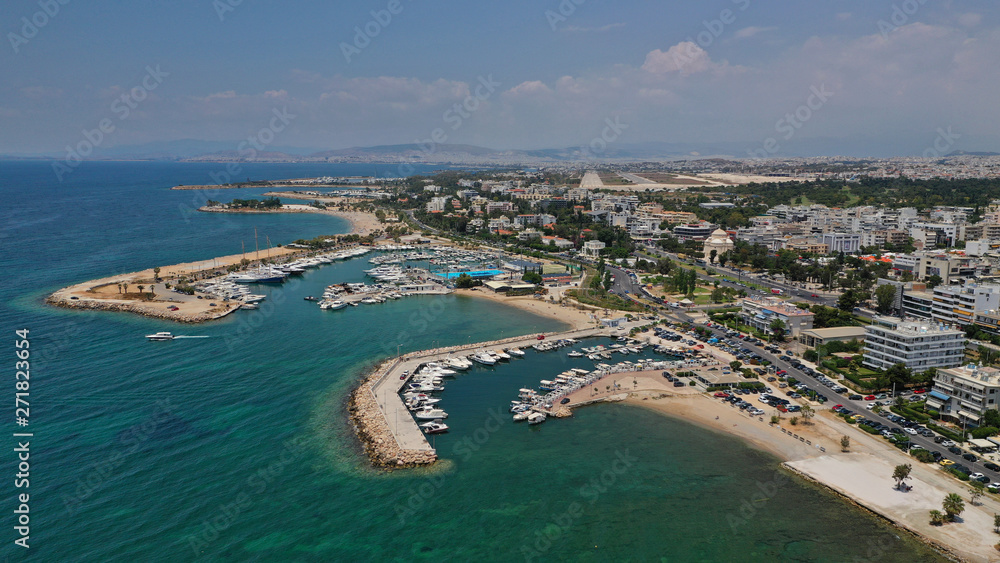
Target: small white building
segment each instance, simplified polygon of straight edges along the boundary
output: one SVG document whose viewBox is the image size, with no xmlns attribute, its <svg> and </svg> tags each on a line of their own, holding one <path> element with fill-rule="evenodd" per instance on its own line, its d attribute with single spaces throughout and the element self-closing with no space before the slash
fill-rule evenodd
<svg viewBox="0 0 1000 563">
<path fill-rule="evenodd" d="M 712 262 L 716 262 L 712 258 L 711 251 L 716 250 L 716 258 L 724 253 L 732 250 L 735 245 L 733 241 L 725 230 L 721 229 L 716 229 L 705 241 L 703 249 L 705 258 Z"/>
<path fill-rule="evenodd" d="M 600 251 L 607 247 L 604 242 L 597 240 L 592 240 L 584 243 L 583 250 L 585 256 L 596 258 L 600 256 Z"/>
</svg>

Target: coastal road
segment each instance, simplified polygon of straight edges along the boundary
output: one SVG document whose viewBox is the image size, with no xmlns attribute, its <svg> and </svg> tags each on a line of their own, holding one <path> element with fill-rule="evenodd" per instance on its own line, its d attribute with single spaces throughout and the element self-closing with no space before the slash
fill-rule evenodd
<svg viewBox="0 0 1000 563">
<path fill-rule="evenodd" d="M 831 406 L 840 404 L 849 409 L 870 419 L 879 420 L 883 423 L 892 426 L 898 426 L 893 423 L 870 411 L 867 407 L 868 401 L 849 400 L 848 396 L 854 394 L 861 394 L 849 390 L 844 394 L 835 393 L 813 377 L 794 368 L 786 361 L 780 360 L 778 356 L 769 352 L 761 347 L 741 340 L 736 340 L 738 348 L 748 348 L 754 353 L 769 361 L 779 369 L 783 369 L 791 376 L 804 383 L 811 389 L 828 398 L 827 404 Z M 984 466 L 982 460 L 971 462 L 962 458 L 960 454 L 954 454 L 940 444 L 934 442 L 934 437 L 906 434 L 911 443 L 919 445 L 929 451 L 938 451 L 945 458 L 970 468 L 974 472 L 980 472 L 991 478 L 991 482 L 1000 482 L 1000 473 L 988 470 Z M 709 328 L 721 341 L 730 339 L 723 330 L 713 327 Z M 777 395 L 782 395 L 775 390 Z"/>
<path fill-rule="evenodd" d="M 769 294 L 770 289 L 781 289 L 784 295 L 797 298 L 807 302 L 835 307 L 838 298 L 820 294 L 785 283 L 754 277 L 737 269 L 727 268 L 715 264 L 710 267 L 729 277 L 746 281 L 742 282 L 733 282 L 699 274 L 700 279 L 714 281 L 719 281 L 721 286 L 737 289 L 744 288 L 748 293 Z M 661 258 L 669 258 L 678 262 L 684 262 L 675 254 L 666 252 L 652 245 L 643 245 L 643 252 Z M 752 284 L 766 287 L 767 291 L 757 290 L 747 285 Z M 738 284 L 745 283 L 744 287 Z"/>
<path fill-rule="evenodd" d="M 407 210 L 406 213 L 411 220 L 422 229 L 426 230 L 432 233 L 432 234 L 439 235 L 440 231 L 423 223 L 416 218 L 414 210 Z"/>
</svg>

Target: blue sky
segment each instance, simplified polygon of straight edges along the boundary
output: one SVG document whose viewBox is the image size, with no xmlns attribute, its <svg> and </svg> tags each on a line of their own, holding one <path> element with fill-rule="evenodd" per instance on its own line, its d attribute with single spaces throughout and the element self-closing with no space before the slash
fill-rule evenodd
<svg viewBox="0 0 1000 563">
<path fill-rule="evenodd" d="M 1000 79 L 1000 7 L 988 1 L 848 0 L 821 3 L 754 0 L 713 0 L 705 2 L 547 0 L 470 3 L 453 1 L 385 0 L 342 2 L 247 0 L 193 0 L 165 3 L 147 1 L 87 3 L 80 0 L 6 0 L 0 8 L 4 44 L 0 48 L 0 152 L 62 151 L 105 123 L 102 147 L 182 139 L 238 141 L 269 127 L 276 110 L 292 117 L 269 145 L 332 148 L 415 142 L 443 129 L 448 141 L 500 148 L 540 148 L 582 145 L 600 134 L 607 118 L 623 123 L 620 142 L 719 143 L 754 150 L 777 145 L 776 155 L 822 150 L 842 154 L 919 154 L 949 127 L 959 149 L 1000 151 L 1000 113 L 995 106 Z M 390 7 L 396 11 L 386 25 L 374 22 L 373 10 L 385 17 Z M 356 28 L 378 32 L 356 42 Z M 474 98 L 481 80 L 495 85 Z M 22 18 L 44 24 L 33 30 Z"/>
</svg>

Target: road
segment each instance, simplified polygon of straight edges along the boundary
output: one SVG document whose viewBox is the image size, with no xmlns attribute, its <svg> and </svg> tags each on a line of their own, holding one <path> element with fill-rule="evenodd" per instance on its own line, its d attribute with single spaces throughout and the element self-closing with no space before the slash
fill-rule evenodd
<svg viewBox="0 0 1000 563">
<path fill-rule="evenodd" d="M 771 289 L 780 289 L 784 295 L 797 298 L 812 303 L 835 307 L 837 302 L 837 298 L 829 296 L 817 294 L 790 284 L 750 276 L 737 269 L 727 268 L 714 264 L 710 267 L 729 277 L 733 277 L 738 280 L 745 279 L 747 284 L 751 283 Z M 675 254 L 666 252 L 654 246 L 644 245 L 643 251 L 656 257 L 668 258 L 679 262 L 683 261 Z M 699 278 L 712 281 L 719 281 L 721 286 L 737 289 L 743 288 L 750 293 L 755 292 L 753 288 L 741 286 L 737 283 L 705 275 L 699 273 Z M 767 294 L 768 291 L 757 291 L 762 294 Z"/>
<path fill-rule="evenodd" d="M 834 392 L 811 376 L 792 367 L 788 362 L 780 360 L 777 356 L 760 347 L 741 340 L 736 340 L 739 348 L 746 348 L 759 355 L 769 361 L 779 369 L 784 369 L 789 375 L 802 382 L 818 393 L 827 397 L 828 401 L 826 404 L 832 406 L 840 404 L 857 414 L 863 414 L 866 418 L 877 420 L 892 427 L 896 425 L 870 411 L 866 405 L 871 401 L 863 401 L 851 400 L 847 397 L 852 394 L 864 394 L 850 391 L 843 395 Z M 1000 482 L 1000 473 L 994 472 L 985 468 L 982 461 L 971 462 L 962 458 L 960 454 L 953 454 L 940 444 L 935 443 L 933 437 L 906 434 L 907 438 L 913 443 L 921 446 L 929 451 L 938 451 L 943 457 L 970 468 L 974 472 L 980 472 L 991 478 L 991 482 Z M 722 330 L 713 327 L 708 329 L 722 340 L 731 339 Z"/>
</svg>

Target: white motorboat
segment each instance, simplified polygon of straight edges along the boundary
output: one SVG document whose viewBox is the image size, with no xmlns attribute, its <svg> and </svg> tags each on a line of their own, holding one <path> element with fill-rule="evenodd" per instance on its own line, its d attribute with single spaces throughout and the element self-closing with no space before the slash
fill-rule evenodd
<svg viewBox="0 0 1000 563">
<path fill-rule="evenodd" d="M 496 349 L 491 351 L 492 355 L 499 358 L 501 360 L 510 360 L 511 356 L 506 352 L 501 349 Z"/>
<path fill-rule="evenodd" d="M 533 412 L 527 416 L 527 420 L 530 425 L 535 425 L 544 422 L 547 418 L 545 414 L 537 412 Z"/>
<path fill-rule="evenodd" d="M 453 369 L 460 370 L 466 370 L 472 367 L 472 362 L 462 358 L 450 357 L 446 359 L 445 358 L 444 363 Z"/>
<path fill-rule="evenodd" d="M 146 338 L 151 341 L 165 341 L 175 339 L 171 332 L 158 332 L 150 335 L 146 335 Z"/>
<path fill-rule="evenodd" d="M 480 352 L 480 353 L 470 356 L 470 360 L 486 365 L 495 365 L 496 361 L 493 357 L 484 352 Z"/>
<path fill-rule="evenodd" d="M 441 409 L 430 407 L 415 411 L 414 415 L 417 419 L 428 420 L 434 420 L 447 418 L 448 414 Z"/>
<path fill-rule="evenodd" d="M 449 428 L 446 424 L 439 422 L 431 422 L 427 423 L 419 424 L 426 434 L 436 434 L 443 433 L 447 432 Z"/>
<path fill-rule="evenodd" d="M 582 357 L 585 355 L 580 352 L 574 351 L 572 351 L 568 353 L 568 357 L 574 357 L 572 358 Z"/>
<path fill-rule="evenodd" d="M 523 357 L 525 354 L 523 351 L 518 348 L 513 348 L 506 351 L 510 355 L 519 357 Z"/>
<path fill-rule="evenodd" d="M 533 412 L 528 410 L 518 412 L 513 415 L 513 420 L 516 422 L 527 420 Z"/>
</svg>

